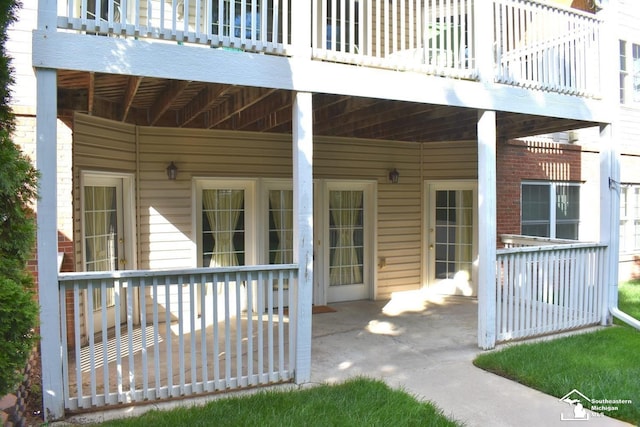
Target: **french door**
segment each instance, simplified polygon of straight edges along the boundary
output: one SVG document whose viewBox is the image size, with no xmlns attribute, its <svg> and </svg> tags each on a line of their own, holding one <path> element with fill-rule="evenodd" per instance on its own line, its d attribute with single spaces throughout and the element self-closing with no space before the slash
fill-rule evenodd
<svg viewBox="0 0 640 427">
<path fill-rule="evenodd" d="M 471 296 L 477 294 L 477 286 L 475 280 L 474 262 L 477 257 L 477 186 L 475 182 L 460 182 L 452 181 L 432 183 L 427 186 L 428 196 L 428 204 L 427 235 L 425 240 L 427 244 L 427 277 L 426 281 L 430 289 L 438 293 L 446 294 Z"/>
<path fill-rule="evenodd" d="M 320 204 L 315 210 L 322 209 L 321 217 L 324 223 L 324 238 L 319 240 L 323 253 L 321 278 L 326 290 L 326 302 L 332 302 L 367 299 L 371 296 L 370 292 L 372 276 L 371 267 L 371 258 L 373 241 L 371 228 L 373 224 L 372 204 L 373 184 L 356 182 L 327 182 L 324 187 L 324 203 Z"/>
<path fill-rule="evenodd" d="M 83 265 L 84 271 L 111 271 L 129 268 L 136 268 L 133 264 L 133 239 L 125 234 L 125 230 L 130 230 L 130 224 L 126 224 L 127 220 L 124 209 L 125 202 L 129 191 L 129 179 L 113 175 L 85 174 L 82 179 L 83 184 L 81 197 L 82 211 Z M 92 293 L 86 295 L 87 301 L 86 307 L 92 307 L 91 313 L 87 312 L 87 318 L 93 322 L 93 329 L 95 333 L 102 331 L 105 327 L 110 328 L 116 326 L 116 319 L 119 317 L 122 322 L 126 319 L 126 289 L 107 288 L 105 292 L 95 288 Z M 116 307 L 119 307 L 121 316 L 116 316 Z M 87 303 L 90 297 L 91 304 Z"/>
</svg>

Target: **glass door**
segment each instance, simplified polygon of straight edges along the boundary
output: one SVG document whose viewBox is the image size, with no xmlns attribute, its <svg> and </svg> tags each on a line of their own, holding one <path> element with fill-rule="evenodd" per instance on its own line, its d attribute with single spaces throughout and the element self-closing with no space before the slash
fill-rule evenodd
<svg viewBox="0 0 640 427">
<path fill-rule="evenodd" d="M 469 296 L 476 295 L 477 289 L 474 279 L 474 261 L 477 257 L 476 237 L 477 233 L 476 183 L 457 183 L 453 182 L 433 184 L 429 185 L 429 217 L 427 241 L 428 275 L 428 284 L 430 288 L 438 293 Z"/>
<path fill-rule="evenodd" d="M 366 211 L 368 195 L 367 184 L 329 183 L 327 189 L 328 212 L 325 217 L 327 236 L 324 240 L 325 244 L 325 281 L 328 285 L 327 294 L 327 302 L 333 302 L 365 299 L 369 298 L 369 270 L 370 238 L 367 209 Z"/>
<path fill-rule="evenodd" d="M 113 271 L 127 268 L 127 262 L 128 250 L 124 233 L 123 194 L 123 178 L 103 176 L 85 176 L 82 194 L 82 205 L 84 270 L 89 272 L 100 271 Z M 86 297 L 92 299 L 93 312 L 88 315 L 93 318 L 94 332 L 101 332 L 105 323 L 108 329 L 116 325 L 116 306 L 120 306 L 120 318 L 123 322 L 126 318 L 125 290 L 119 291 L 113 288 L 107 288 L 104 292 L 100 289 L 94 289 L 92 294 Z"/>
</svg>

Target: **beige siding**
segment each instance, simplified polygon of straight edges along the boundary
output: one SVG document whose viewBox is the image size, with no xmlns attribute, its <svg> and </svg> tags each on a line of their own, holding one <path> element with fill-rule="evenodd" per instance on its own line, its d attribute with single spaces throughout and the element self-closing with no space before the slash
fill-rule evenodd
<svg viewBox="0 0 640 427">
<path fill-rule="evenodd" d="M 73 170 L 74 184 L 73 189 L 74 211 L 74 224 L 75 258 L 77 271 L 82 271 L 82 245 L 77 243 L 81 241 L 80 206 L 80 176 L 83 171 L 117 172 L 132 174 L 136 173 L 136 159 L 135 126 L 94 118 L 85 115 L 77 114 L 74 120 L 73 143 Z"/>
<path fill-rule="evenodd" d="M 290 136 L 270 134 L 177 129 L 135 128 L 84 116 L 76 121 L 76 171 L 84 168 L 109 170 L 136 171 L 137 182 L 139 267 L 145 269 L 189 267 L 196 265 L 193 208 L 193 179 L 208 177 L 231 178 L 291 178 L 292 152 Z M 372 262 L 379 264 L 383 259 L 385 265 L 377 268 L 376 298 L 388 298 L 392 292 L 418 289 L 422 283 L 424 180 L 474 179 L 476 175 L 476 143 L 417 143 L 365 140 L 352 140 L 318 137 L 314 144 L 314 176 L 316 180 L 357 180 L 377 183 L 377 221 L 375 229 L 377 245 Z M 178 180 L 168 181 L 165 169 L 172 160 L 178 167 Z M 396 167 L 400 173 L 399 184 L 388 183 L 388 172 Z M 136 145 L 139 155 L 135 162 Z"/>
</svg>

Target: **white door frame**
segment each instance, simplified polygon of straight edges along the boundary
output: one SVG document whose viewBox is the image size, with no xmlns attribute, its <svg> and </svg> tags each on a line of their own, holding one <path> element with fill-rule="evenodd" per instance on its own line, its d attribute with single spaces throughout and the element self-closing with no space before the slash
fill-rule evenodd
<svg viewBox="0 0 640 427">
<path fill-rule="evenodd" d="M 133 174 L 90 171 L 82 171 L 80 175 L 80 208 L 81 238 L 82 270 L 84 270 L 86 263 L 85 232 L 85 221 L 84 208 L 85 204 L 84 195 L 84 186 L 106 186 L 113 185 L 120 188 L 121 194 L 117 199 L 121 206 L 118 207 L 118 222 L 123 227 L 118 231 L 121 233 L 119 249 L 118 269 L 137 269 L 137 245 L 135 221 L 135 202 L 134 185 L 135 179 Z M 94 313 L 89 313 L 86 301 L 90 296 L 85 292 L 84 316 L 86 320 L 84 325 L 87 336 L 90 332 L 89 324 L 94 318 Z M 133 295 L 133 316 L 135 321 L 139 321 L 140 312 L 139 307 L 139 296 L 136 291 Z M 120 303 L 120 320 L 126 320 L 126 304 Z M 99 328 L 94 326 L 94 333 L 102 330 L 101 323 Z M 123 293 L 123 298 L 127 295 Z"/>
<path fill-rule="evenodd" d="M 423 276 L 422 281 L 424 289 L 437 293 L 442 293 L 455 294 L 469 296 L 476 296 L 478 291 L 477 271 L 478 267 L 478 189 L 477 180 L 425 180 L 424 185 L 424 215 L 423 219 L 424 223 L 423 248 Z M 473 228 L 471 289 L 449 289 L 449 286 L 435 286 L 439 283 L 433 279 L 435 264 L 435 253 L 432 246 L 435 240 L 434 219 L 434 201 L 431 196 L 437 190 L 443 189 L 450 190 L 473 190 Z"/>
<path fill-rule="evenodd" d="M 336 302 L 329 287 L 329 267 L 330 263 L 329 232 L 329 195 L 331 190 L 359 190 L 363 192 L 364 233 L 363 252 L 363 292 L 357 291 L 349 292 L 338 300 L 365 299 L 370 299 L 374 297 L 376 263 L 375 258 L 377 241 L 375 232 L 377 220 L 376 209 L 376 194 L 377 190 L 376 181 L 368 180 L 318 180 L 316 184 L 317 190 L 314 197 L 314 226 L 315 230 L 314 247 L 314 304 L 319 305 Z"/>
</svg>

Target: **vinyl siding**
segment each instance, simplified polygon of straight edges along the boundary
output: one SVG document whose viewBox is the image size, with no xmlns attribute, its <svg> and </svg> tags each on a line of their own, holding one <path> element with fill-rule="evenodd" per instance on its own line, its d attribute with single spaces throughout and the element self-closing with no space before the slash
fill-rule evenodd
<svg viewBox="0 0 640 427">
<path fill-rule="evenodd" d="M 139 268 L 148 269 L 191 267 L 197 264 L 193 210 L 193 182 L 199 178 L 292 178 L 292 144 L 289 135 L 201 130 L 133 127 L 83 116 L 76 120 L 75 147 L 76 170 L 99 167 L 103 170 L 135 172 L 137 178 Z M 423 182 L 431 180 L 454 179 L 473 179 L 477 176 L 476 144 L 472 142 L 439 143 L 414 143 L 390 141 L 359 140 L 318 137 L 314 142 L 314 179 L 319 180 L 354 180 L 377 183 L 375 233 L 377 244 L 372 261 L 377 265 L 384 258 L 385 266 L 377 268 L 376 299 L 386 299 L 393 292 L 418 289 L 422 285 L 423 233 Z M 178 167 L 177 181 L 168 181 L 165 169 L 172 160 Z M 388 174 L 395 167 L 400 173 L 399 184 L 388 183 Z"/>
</svg>

